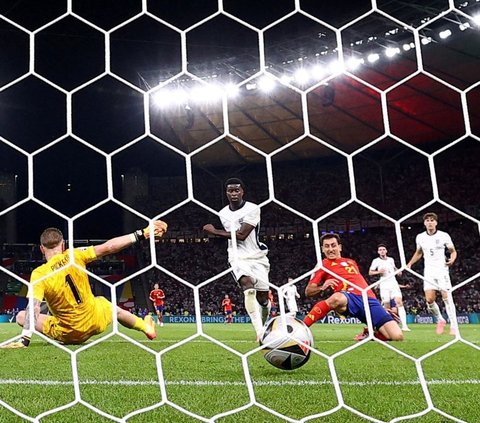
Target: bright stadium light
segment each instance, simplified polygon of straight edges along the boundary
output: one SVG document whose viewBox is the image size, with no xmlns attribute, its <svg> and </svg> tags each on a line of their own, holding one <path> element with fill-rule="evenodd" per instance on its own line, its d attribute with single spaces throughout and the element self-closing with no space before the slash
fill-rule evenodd
<svg viewBox="0 0 480 423">
<path fill-rule="evenodd" d="M 338 74 L 342 73 L 344 71 L 344 67 L 342 63 L 337 60 L 333 60 L 335 61 L 330 62 L 328 66 L 329 69 L 331 73 L 335 75 Z"/>
<path fill-rule="evenodd" d="M 379 54 L 375 53 L 372 53 L 367 56 L 367 58 L 368 62 L 373 63 L 374 63 L 380 59 L 380 58 Z"/>
<path fill-rule="evenodd" d="M 311 73 L 312 77 L 316 80 L 318 80 L 322 79 L 325 75 L 326 74 L 325 67 L 321 65 L 317 64 L 311 68 Z"/>
<path fill-rule="evenodd" d="M 224 89 L 226 93 L 229 98 L 233 98 L 237 97 L 239 93 L 239 89 L 238 86 L 232 83 L 227 83 L 229 84 L 225 84 Z"/>
<path fill-rule="evenodd" d="M 155 93 L 153 97 L 155 105 L 160 108 L 166 108 L 178 104 L 185 103 L 187 99 L 186 93 L 182 90 L 164 89 Z"/>
<path fill-rule="evenodd" d="M 426 37 L 422 38 L 421 42 L 423 45 L 427 45 L 432 42 L 432 38 L 430 37 Z"/>
<path fill-rule="evenodd" d="M 451 36 L 452 35 L 452 31 L 449 29 L 445 29 L 447 30 L 444 30 L 439 33 L 439 37 L 442 39 L 445 39 Z"/>
<path fill-rule="evenodd" d="M 309 72 L 304 68 L 300 68 L 296 70 L 294 74 L 295 81 L 299 84 L 303 85 L 309 82 L 310 78 Z"/>
<path fill-rule="evenodd" d="M 280 80 L 282 84 L 286 85 L 290 83 L 294 80 L 294 77 L 293 77 L 289 75 L 285 74 L 281 76 Z"/>
<path fill-rule="evenodd" d="M 362 58 L 358 58 L 350 57 L 346 62 L 347 69 L 351 70 L 355 70 L 359 68 L 363 63 L 364 65 L 364 59 Z"/>
<path fill-rule="evenodd" d="M 391 58 L 400 53 L 400 49 L 397 47 L 387 47 L 385 51 L 385 55 L 390 58 Z"/>
<path fill-rule="evenodd" d="M 478 15 L 473 16 L 473 22 L 478 26 L 480 26 L 480 14 L 476 14 Z"/>
<path fill-rule="evenodd" d="M 470 24 L 469 22 L 463 22 L 465 23 L 461 23 L 459 26 L 460 31 L 464 31 L 472 26 Z"/>
<path fill-rule="evenodd" d="M 259 79 L 258 84 L 259 89 L 266 93 L 268 93 L 272 91 L 275 87 L 275 81 L 270 78 L 266 76 L 264 76 Z"/>
</svg>

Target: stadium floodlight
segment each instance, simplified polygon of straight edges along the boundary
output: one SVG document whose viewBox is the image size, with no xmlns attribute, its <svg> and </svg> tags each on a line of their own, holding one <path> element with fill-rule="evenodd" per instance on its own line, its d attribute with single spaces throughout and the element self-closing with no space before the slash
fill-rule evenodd
<svg viewBox="0 0 480 423">
<path fill-rule="evenodd" d="M 459 26 L 460 31 L 463 31 L 471 27 L 470 23 L 468 22 L 463 22 L 465 23 L 461 23 Z"/>
<path fill-rule="evenodd" d="M 219 100 L 222 96 L 223 91 L 220 86 L 211 84 L 207 86 L 203 85 L 194 87 L 190 92 L 189 98 L 194 102 L 198 104 L 199 103 L 211 103 Z"/>
<path fill-rule="evenodd" d="M 357 58 L 351 57 L 346 61 L 346 65 L 347 69 L 351 70 L 355 70 L 359 68 L 363 63 L 364 65 L 364 59 L 362 58 Z"/>
<path fill-rule="evenodd" d="M 337 60 L 333 60 L 333 61 L 329 63 L 328 67 L 331 73 L 335 75 L 342 73 L 344 71 L 344 67 L 342 63 Z"/>
<path fill-rule="evenodd" d="M 255 83 L 247 83 L 245 87 L 247 91 L 249 91 L 257 89 L 257 84 Z"/>
<path fill-rule="evenodd" d="M 311 74 L 316 81 L 320 80 L 325 76 L 326 72 L 325 67 L 319 64 L 315 64 L 317 65 L 312 66 L 311 70 Z"/>
<path fill-rule="evenodd" d="M 432 42 L 432 38 L 430 37 L 426 37 L 422 38 L 421 42 L 423 45 L 427 45 Z"/>
<path fill-rule="evenodd" d="M 474 15 L 473 18 L 473 22 L 478 26 L 480 26 L 480 14 L 476 14 L 478 15 Z"/>
<path fill-rule="evenodd" d="M 275 81 L 267 76 L 263 76 L 259 79 L 258 84 L 258 88 L 264 92 L 267 93 L 271 92 L 275 87 Z"/>
<path fill-rule="evenodd" d="M 449 29 L 445 29 L 447 30 L 444 30 L 439 33 L 439 37 L 442 39 L 445 39 L 451 36 L 452 35 L 452 31 Z"/>
<path fill-rule="evenodd" d="M 400 49 L 397 47 L 387 47 L 385 51 L 385 55 L 390 58 L 394 57 L 395 55 L 400 53 Z"/>
<path fill-rule="evenodd" d="M 237 97 L 239 93 L 239 89 L 238 86 L 232 83 L 229 83 L 224 85 L 224 90 L 229 98 L 233 98 Z"/>
<path fill-rule="evenodd" d="M 412 48 L 409 43 L 404 43 L 402 47 L 404 51 L 408 51 Z"/>
<path fill-rule="evenodd" d="M 380 58 L 379 54 L 375 53 L 372 53 L 367 56 L 368 63 L 374 63 L 380 59 Z"/>
<path fill-rule="evenodd" d="M 153 97 L 154 102 L 157 107 L 161 108 L 165 108 L 169 107 L 173 105 L 177 105 L 186 103 L 187 99 L 187 95 L 185 91 L 181 89 L 174 90 L 172 89 L 164 89 L 156 92 Z"/>
<path fill-rule="evenodd" d="M 301 85 L 307 84 L 308 83 L 310 79 L 310 75 L 306 68 L 302 68 L 304 67 L 297 69 L 294 74 L 294 78 L 297 83 Z"/>
<path fill-rule="evenodd" d="M 294 77 L 290 75 L 285 74 L 281 76 L 280 80 L 282 84 L 286 85 L 290 83 L 294 80 Z"/>
</svg>

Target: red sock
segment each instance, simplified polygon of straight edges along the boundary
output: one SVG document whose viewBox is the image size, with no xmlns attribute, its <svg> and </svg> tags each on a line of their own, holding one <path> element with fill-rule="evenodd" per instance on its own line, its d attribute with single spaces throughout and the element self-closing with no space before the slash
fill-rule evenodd
<svg viewBox="0 0 480 423">
<path fill-rule="evenodd" d="M 317 321 L 322 318 L 326 316 L 332 309 L 328 304 L 327 302 L 323 300 L 314 305 L 314 306 L 304 319 L 303 322 L 308 326 L 310 326 Z"/>
<path fill-rule="evenodd" d="M 377 331 L 374 332 L 374 337 L 383 341 L 390 341 L 390 339 L 386 337 L 381 333 Z"/>
</svg>

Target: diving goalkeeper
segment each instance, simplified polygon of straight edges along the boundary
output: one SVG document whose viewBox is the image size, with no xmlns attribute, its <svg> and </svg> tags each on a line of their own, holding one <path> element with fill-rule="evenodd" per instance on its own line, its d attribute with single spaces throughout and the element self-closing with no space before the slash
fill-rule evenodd
<svg viewBox="0 0 480 423">
<path fill-rule="evenodd" d="M 103 244 L 73 249 L 73 258 L 75 265 L 70 262 L 70 250 L 65 250 L 65 243 L 62 232 L 55 228 L 45 229 L 40 238 L 40 249 L 46 259 L 46 263 L 34 269 L 31 275 L 31 283 L 37 281 L 33 286 L 33 297 L 29 306 L 17 314 L 16 321 L 23 329 L 20 340 L 13 342 L 1 347 L 12 349 L 28 347 L 33 330 L 30 326 L 30 314 L 33 310 L 34 329 L 63 344 L 81 344 L 93 336 L 103 332 L 112 321 L 112 303 L 102 296 L 95 297 L 92 292 L 87 274 L 84 270 L 87 264 L 104 256 L 116 253 L 134 244 L 150 237 L 150 227 L 129 234 L 110 239 Z M 126 327 L 143 332 L 151 340 L 156 338 L 155 324 L 149 314 L 144 320 L 116 306 L 116 314 L 119 323 Z M 167 224 L 159 220 L 152 223 L 154 237 L 162 237 L 167 229 Z M 44 298 L 49 308 L 50 315 L 40 314 L 40 305 Z"/>
</svg>

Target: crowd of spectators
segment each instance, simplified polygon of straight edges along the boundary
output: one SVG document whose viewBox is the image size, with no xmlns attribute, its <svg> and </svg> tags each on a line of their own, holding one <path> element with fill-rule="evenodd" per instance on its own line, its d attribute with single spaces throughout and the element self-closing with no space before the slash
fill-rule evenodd
<svg viewBox="0 0 480 423">
<path fill-rule="evenodd" d="M 360 202 L 351 202 L 352 186 L 346 159 L 340 157 L 290 162 L 273 162 L 275 200 L 263 206 L 260 236 L 268 246 L 271 265 L 270 281 L 275 287 L 284 284 L 288 277 L 299 278 L 298 287 L 302 297 L 299 302 L 300 310 L 305 311 L 312 305 L 303 297 L 303 290 L 318 259 L 315 246 L 313 220 L 322 217 L 318 223 L 318 232 L 333 231 L 341 233 L 344 245 L 344 254 L 357 260 L 364 275 L 368 275 L 368 267 L 375 256 L 378 243 L 386 243 L 399 268 L 413 253 L 415 235 L 423 230 L 420 210 L 401 222 L 401 239 L 397 238 L 393 222 L 379 214 L 376 210 L 398 220 L 432 200 L 433 193 L 431 168 L 426 157 L 405 147 L 395 151 L 367 153 L 353 157 L 354 186 Z M 221 313 L 221 300 L 225 294 L 230 294 L 238 313 L 244 313 L 242 294 L 229 274 L 218 277 L 219 272 L 227 271 L 226 241 L 208 237 L 201 231 L 205 223 L 219 224 L 217 216 L 198 205 L 190 202 L 161 217 L 169 223 L 168 235 L 155 246 L 158 264 L 178 276 L 177 280 L 163 273 L 152 278 L 136 278 L 131 282 L 143 284 L 147 292 L 155 282 L 159 282 L 167 297 L 166 314 L 191 314 L 195 312 L 193 290 L 182 282 L 195 286 L 202 284 L 199 295 L 202 314 Z M 480 312 L 480 281 L 473 276 L 480 270 L 480 238 L 476 222 L 450 208 L 449 204 L 476 219 L 480 219 L 480 205 L 469 173 L 480 170 L 476 153 L 480 149 L 474 143 L 465 142 L 435 157 L 435 176 L 441 198 L 448 204 L 435 203 L 427 209 L 440 215 L 439 228 L 450 233 L 459 252 L 458 259 L 451 271 L 454 286 L 470 281 L 453 292 L 458 311 L 463 312 Z M 148 247 L 139 248 L 125 251 L 125 256 L 134 257 L 127 264 L 122 257 L 111 257 L 93 264 L 91 271 L 99 275 L 129 275 L 151 262 Z M 225 205 L 221 175 L 228 175 L 228 169 L 220 169 L 215 178 L 198 173 L 194 181 L 194 196 L 215 211 Z M 13 271 L 25 278 L 42 260 L 38 247 L 31 244 L 2 244 L 2 258 L 14 258 Z M 259 203 L 267 200 L 269 196 L 267 176 L 264 167 L 256 165 L 235 173 L 247 183 L 247 199 Z M 405 270 L 399 281 L 412 287 L 403 291 L 407 311 L 411 313 L 426 312 L 421 279 Z M 162 199 L 154 195 L 149 199 L 137 198 L 145 214 L 156 216 Z M 164 190 L 154 185 L 166 182 L 152 177 L 150 192 L 162 197 Z M 141 310 L 152 307 L 147 298 L 141 298 L 136 306 Z M 9 277 L 0 272 L 0 293 Z M 174 185 L 170 184 L 170 194 L 175 195 Z M 421 266 L 413 268 L 421 274 Z M 458 172 L 460 167 L 469 172 Z"/>
</svg>

